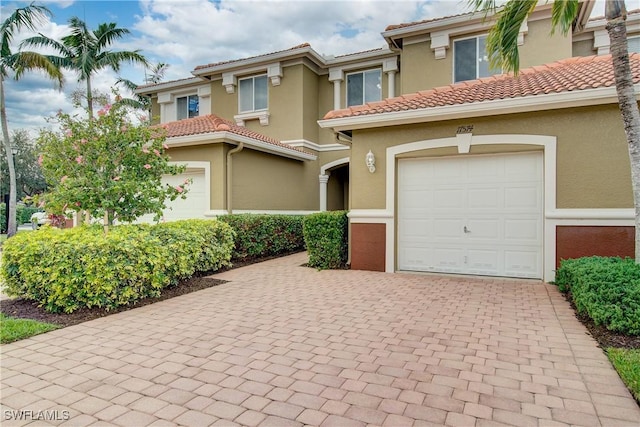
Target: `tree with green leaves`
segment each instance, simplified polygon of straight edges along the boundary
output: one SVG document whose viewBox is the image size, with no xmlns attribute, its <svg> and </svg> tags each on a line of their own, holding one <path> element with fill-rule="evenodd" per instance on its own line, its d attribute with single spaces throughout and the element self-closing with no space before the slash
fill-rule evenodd
<svg viewBox="0 0 640 427">
<path fill-rule="evenodd" d="M 7 234 L 9 238 L 17 232 L 16 213 L 17 192 L 16 187 L 16 174 L 9 132 L 6 108 L 6 99 L 4 82 L 12 73 L 14 79 L 18 80 L 26 72 L 32 70 L 42 70 L 46 76 L 57 82 L 61 86 L 63 82 L 63 76 L 59 68 L 46 57 L 35 52 L 21 51 L 13 52 L 12 47 L 14 37 L 18 32 L 25 29 L 35 31 L 37 27 L 45 22 L 52 14 L 46 7 L 33 4 L 17 9 L 7 17 L 0 26 L 0 118 L 2 130 L 3 143 L 7 161 L 9 180 L 9 213 Z"/>
<path fill-rule="evenodd" d="M 626 24 L 627 12 L 624 0 L 606 0 L 605 7 L 606 28 L 610 41 L 610 50 L 618 99 L 628 145 L 635 210 L 635 261 L 640 264 L 640 114 L 633 86 L 633 79 L 629 59 Z M 491 60 L 491 65 L 517 75 L 519 68 L 518 34 L 521 25 L 535 9 L 539 0 L 510 0 L 500 8 L 497 8 L 496 0 L 469 0 L 470 5 L 475 11 L 492 12 L 497 15 L 497 20 L 487 36 L 487 52 Z M 576 0 L 554 0 L 552 6 L 552 19 L 553 31 L 560 30 L 564 36 L 568 34 L 580 9 L 580 2 Z"/>
<path fill-rule="evenodd" d="M 38 153 L 35 145 L 26 130 L 22 129 L 13 132 L 12 137 L 12 147 L 18 152 L 14 155 L 14 159 L 16 174 L 16 185 L 17 199 L 20 200 L 26 197 L 30 197 L 40 193 L 46 190 L 46 182 L 40 166 L 38 163 Z M 8 171 L 5 167 L 1 172 L 0 177 L 0 194 L 7 194 L 9 189 L 8 186 L 9 180 Z M 0 144 L 0 159 L 6 161 L 6 150 Z"/>
<path fill-rule="evenodd" d="M 107 105 L 99 110 L 96 118 L 79 118 L 61 112 L 56 116 L 61 130 L 43 130 L 38 139 L 42 166 L 50 191 L 41 198 L 47 212 L 59 215 L 71 210 L 76 211 L 83 210 L 104 218 L 105 230 L 113 221 L 130 222 L 146 214 L 156 214 L 156 220 L 160 219 L 167 200 L 174 200 L 179 197 L 184 198 L 188 190 L 189 180 L 178 186 L 171 186 L 162 183 L 163 175 L 175 175 L 184 171 L 184 167 L 170 164 L 165 151 L 168 147 L 164 143 L 165 138 L 163 130 L 145 123 L 135 124 L 129 120 L 126 109 L 117 104 L 113 106 Z"/>
<path fill-rule="evenodd" d="M 75 71 L 78 75 L 78 81 L 86 83 L 87 110 L 90 118 L 94 118 L 92 86 L 92 77 L 100 70 L 109 68 L 118 73 L 122 63 L 132 63 L 147 66 L 147 62 L 144 56 L 137 51 L 113 51 L 109 49 L 113 43 L 131 32 L 127 28 L 118 28 L 116 23 L 102 23 L 93 31 L 89 30 L 85 22 L 77 17 L 73 17 L 69 19 L 70 34 L 57 41 L 41 34 L 24 40 L 22 45 L 40 48 L 49 48 L 55 50 L 60 56 L 48 55 L 49 60 L 59 67 Z"/>
</svg>

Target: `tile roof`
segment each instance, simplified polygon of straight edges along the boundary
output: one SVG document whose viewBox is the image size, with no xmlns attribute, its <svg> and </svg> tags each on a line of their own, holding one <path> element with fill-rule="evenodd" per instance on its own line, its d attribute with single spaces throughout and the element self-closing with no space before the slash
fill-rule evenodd
<svg viewBox="0 0 640 427">
<path fill-rule="evenodd" d="M 312 46 L 308 43 L 304 43 L 287 49 L 258 55 L 244 58 L 237 59 L 213 63 L 203 65 L 199 65 L 195 67 L 194 71 L 206 68 L 218 66 L 251 59 L 263 57 L 284 52 L 293 51 L 299 49 L 305 48 L 309 48 Z"/>
<path fill-rule="evenodd" d="M 589 22 L 594 21 L 604 20 L 607 18 L 603 15 L 599 15 L 601 16 L 591 17 L 590 16 Z M 635 9 L 627 11 L 627 16 L 632 15 L 636 15 L 640 14 L 640 9 Z"/>
<path fill-rule="evenodd" d="M 464 16 L 471 16 L 476 12 L 467 12 L 464 13 L 435 18 L 427 19 L 419 21 L 389 25 L 385 29 L 385 31 L 389 31 L 428 23 L 441 21 L 446 20 L 452 18 Z"/>
<path fill-rule="evenodd" d="M 465 104 L 511 98 L 526 97 L 544 94 L 576 91 L 615 86 L 613 68 L 610 55 L 571 58 L 522 70 L 516 78 L 511 74 L 503 74 L 476 80 L 462 82 L 367 104 L 328 112 L 323 119 L 333 119 L 366 115 L 424 109 L 444 106 Z M 640 83 L 640 54 L 632 53 L 630 59 L 634 85 Z"/>
<path fill-rule="evenodd" d="M 216 132 L 225 132 L 249 138 L 283 148 L 289 149 L 295 152 L 307 153 L 305 151 L 281 142 L 277 140 L 251 130 L 245 127 L 236 125 L 235 123 L 224 119 L 216 115 L 211 114 L 202 116 L 165 123 L 158 126 L 165 129 L 167 138 L 204 134 Z"/>
<path fill-rule="evenodd" d="M 370 53 L 382 51 L 386 48 L 379 47 L 379 48 L 370 49 L 362 51 L 344 54 L 340 55 L 337 55 L 333 58 L 339 59 L 337 58 L 342 58 L 369 53 Z"/>
</svg>

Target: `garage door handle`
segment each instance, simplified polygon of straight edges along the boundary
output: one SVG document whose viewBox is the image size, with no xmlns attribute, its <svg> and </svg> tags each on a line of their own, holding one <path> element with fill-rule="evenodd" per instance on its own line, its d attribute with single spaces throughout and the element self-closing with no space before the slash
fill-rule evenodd
<svg viewBox="0 0 640 427">
<path fill-rule="evenodd" d="M 464 226 L 464 233 L 471 233 L 471 231 L 466 227 L 468 226 Z"/>
</svg>

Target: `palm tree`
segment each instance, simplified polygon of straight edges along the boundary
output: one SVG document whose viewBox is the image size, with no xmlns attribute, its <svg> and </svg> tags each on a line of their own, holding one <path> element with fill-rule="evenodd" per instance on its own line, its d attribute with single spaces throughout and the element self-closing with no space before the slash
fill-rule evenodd
<svg viewBox="0 0 640 427">
<path fill-rule="evenodd" d="M 635 255 L 636 263 L 640 263 L 640 114 L 633 87 L 633 80 L 629 60 L 626 25 L 627 12 L 624 0 L 607 0 L 605 6 L 606 28 L 608 33 L 617 94 L 627 140 L 630 159 L 635 212 Z M 538 3 L 538 0 L 509 0 L 497 13 L 495 0 L 468 0 L 471 6 L 475 11 L 496 12 L 498 17 L 487 38 L 487 50 L 493 66 L 498 66 L 517 75 L 519 66 L 517 38 L 520 26 L 533 11 Z M 554 0 L 552 7 L 552 18 L 553 32 L 559 28 L 564 35 L 568 34 L 579 11 L 579 0 Z"/>
<path fill-rule="evenodd" d="M 108 49 L 115 41 L 130 33 L 128 29 L 118 28 L 116 23 L 101 23 L 96 30 L 90 31 L 84 22 L 77 17 L 69 18 L 70 33 L 59 41 L 52 39 L 41 34 L 24 40 L 23 45 L 27 46 L 51 48 L 58 52 L 60 56 L 48 56 L 50 60 L 59 67 L 68 69 L 78 72 L 78 82 L 85 82 L 89 117 L 93 118 L 93 100 L 91 79 L 94 74 L 105 68 L 110 68 L 117 73 L 123 62 L 137 63 L 147 66 L 147 60 L 137 51 L 112 51 Z"/>
<path fill-rule="evenodd" d="M 143 96 L 135 93 L 135 91 L 139 85 L 128 79 L 119 77 L 116 83 L 117 85 L 121 84 L 131 92 L 135 94 L 135 98 L 122 98 L 117 102 L 123 105 L 136 109 L 144 110 L 151 113 L 151 101 L 149 97 Z M 166 72 L 170 65 L 161 62 L 151 66 L 148 70 L 145 68 L 145 84 L 156 84 L 161 82 Z"/>
<path fill-rule="evenodd" d="M 46 18 L 52 16 L 50 10 L 43 6 L 39 6 L 32 3 L 28 6 L 17 9 L 3 21 L 0 28 L 0 116 L 4 148 L 6 153 L 8 167 L 10 188 L 9 193 L 9 207 L 7 237 L 13 236 L 17 232 L 16 215 L 16 176 L 13 156 L 9 133 L 5 99 L 4 80 L 12 73 L 17 81 L 24 72 L 31 70 L 43 70 L 47 76 L 56 81 L 61 86 L 63 82 L 63 76 L 59 68 L 44 56 L 34 52 L 19 51 L 14 53 L 11 49 L 11 44 L 16 33 L 23 29 L 35 30 L 37 26 L 44 22 Z"/>
</svg>

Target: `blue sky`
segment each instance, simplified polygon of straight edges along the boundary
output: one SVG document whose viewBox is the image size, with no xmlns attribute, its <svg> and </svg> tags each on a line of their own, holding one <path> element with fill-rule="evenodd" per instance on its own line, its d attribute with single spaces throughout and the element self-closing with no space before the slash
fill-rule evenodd
<svg viewBox="0 0 640 427">
<path fill-rule="evenodd" d="M 119 27 L 128 28 L 132 33 L 115 45 L 115 49 L 140 50 L 151 63 L 163 62 L 170 65 L 165 80 L 188 77 L 196 65 L 245 57 L 285 49 L 307 42 L 320 54 L 337 55 L 380 47 L 386 45 L 380 34 L 387 25 L 449 15 L 467 11 L 467 0 L 262 0 L 142 0 L 138 1 L 96 0 L 46 0 L 37 2 L 47 6 L 54 14 L 53 18 L 40 28 L 40 32 L 57 40 L 68 33 L 67 20 L 74 15 L 80 18 L 92 29 L 105 22 L 116 22 Z M 31 73 L 18 82 L 6 81 L 7 108 L 10 129 L 29 129 L 34 136 L 38 129 L 51 126 L 46 120 L 59 110 L 74 112 L 69 93 L 80 88 L 73 73 L 66 75 L 66 84 L 62 92 L 55 90 L 50 82 L 37 73 Z M 103 92 L 109 92 L 118 76 L 110 70 L 103 70 L 92 80 L 94 87 Z M 143 83 L 144 71 L 141 67 L 124 66 L 119 75 L 138 83 Z M 5 17 L 15 8 L 29 4 L 32 0 L 1 0 L 0 16 Z M 17 42 L 33 34 L 21 33 L 16 36 Z"/>
</svg>

